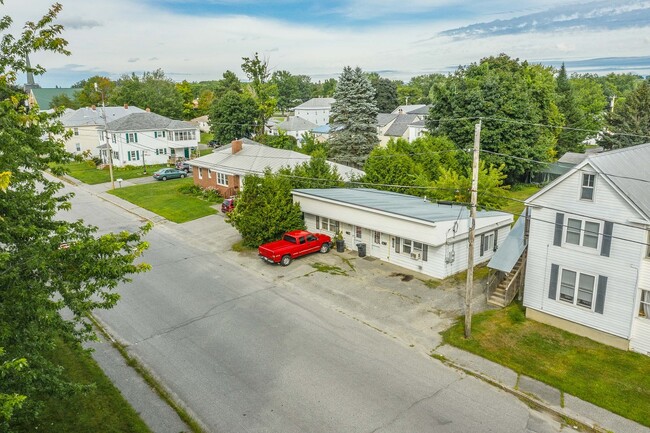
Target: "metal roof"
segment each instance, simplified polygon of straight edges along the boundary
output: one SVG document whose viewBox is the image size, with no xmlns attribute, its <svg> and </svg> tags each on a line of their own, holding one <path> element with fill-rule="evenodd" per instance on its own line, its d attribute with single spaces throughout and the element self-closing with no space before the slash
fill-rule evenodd
<svg viewBox="0 0 650 433">
<path fill-rule="evenodd" d="M 196 130 L 197 126 L 189 122 L 171 119 L 158 114 L 144 111 L 140 113 L 133 113 L 118 119 L 112 121 L 107 125 L 109 131 L 130 131 L 153 130 L 180 130 L 187 129 Z"/>
<path fill-rule="evenodd" d="M 382 212 L 432 223 L 469 218 L 469 211 L 465 206 L 443 203 L 432 202 L 422 198 L 398 193 L 364 188 L 333 188 L 329 189 L 297 189 L 293 191 L 299 195 L 315 197 L 374 210 Z M 493 211 L 479 211 L 476 218 L 500 216 L 511 218 L 510 214 Z"/>
<path fill-rule="evenodd" d="M 133 113 L 140 113 L 145 111 L 135 106 L 128 106 L 128 108 L 124 108 L 123 106 L 112 106 L 110 107 L 86 107 L 75 110 L 62 116 L 61 120 L 64 126 L 70 127 L 87 126 L 98 126 L 104 124 L 103 113 L 105 109 L 107 123 Z"/>
<path fill-rule="evenodd" d="M 75 94 L 80 91 L 80 89 L 74 88 L 32 88 L 31 91 L 34 98 L 39 106 L 39 109 L 43 111 L 51 108 L 50 106 L 52 101 L 55 97 L 60 95 L 64 95 L 71 99 L 75 99 Z"/>
<path fill-rule="evenodd" d="M 650 159 L 650 143 L 610 151 L 588 156 L 584 164 L 590 164 L 603 176 L 616 186 L 621 194 L 625 196 L 643 212 L 646 218 L 650 219 L 650 170 L 648 166 Z"/>
<path fill-rule="evenodd" d="M 263 174 L 268 167 L 273 172 L 277 172 L 280 168 L 287 167 L 291 168 L 309 161 L 312 157 L 298 152 L 266 146 L 248 139 L 242 139 L 243 143 L 241 150 L 233 155 L 232 150 L 232 143 L 222 146 L 210 154 L 188 161 L 191 166 L 207 168 L 217 171 L 241 175 L 250 174 Z M 363 171 L 340 164 L 328 161 L 329 165 L 336 169 L 343 180 L 350 180 L 364 175 Z"/>
<path fill-rule="evenodd" d="M 335 102 L 335 98 L 313 98 L 293 108 L 293 110 L 300 109 L 330 109 L 332 104 Z"/>
<path fill-rule="evenodd" d="M 525 241 L 524 237 L 525 233 L 525 216 L 521 215 L 511 229 L 508 235 L 502 244 L 497 250 L 487 265 L 489 268 L 499 270 L 507 273 L 511 271 L 521 256 L 525 248 Z"/>
</svg>

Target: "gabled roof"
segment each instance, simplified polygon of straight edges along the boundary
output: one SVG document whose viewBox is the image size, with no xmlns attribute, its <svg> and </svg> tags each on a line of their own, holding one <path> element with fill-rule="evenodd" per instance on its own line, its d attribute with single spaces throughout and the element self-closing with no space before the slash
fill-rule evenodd
<svg viewBox="0 0 650 433">
<path fill-rule="evenodd" d="M 300 109 L 330 109 L 332 104 L 335 102 L 335 98 L 313 98 L 293 108 L 293 110 Z"/>
<path fill-rule="evenodd" d="M 413 105 L 402 105 L 398 106 L 395 110 L 392 111 L 392 114 L 404 113 L 405 114 L 411 113 L 414 114 L 428 114 L 428 107 L 424 104 L 415 104 Z M 426 109 L 424 113 L 414 113 L 414 111 L 422 110 Z"/>
<path fill-rule="evenodd" d="M 418 119 L 418 115 L 414 114 L 398 114 L 394 121 L 387 130 L 384 135 L 394 137 L 403 137 L 407 130 L 409 125 Z"/>
<path fill-rule="evenodd" d="M 333 188 L 329 189 L 294 189 L 294 194 L 310 196 L 360 207 L 432 223 L 444 221 L 452 221 L 469 218 L 469 211 L 465 206 L 445 204 L 428 201 L 422 198 L 393 192 L 362 188 Z M 502 216 L 510 221 L 511 215 L 503 212 L 489 211 L 479 211 L 476 218 Z"/>
<path fill-rule="evenodd" d="M 273 126 L 273 129 L 280 129 L 286 131 L 305 131 L 310 130 L 316 127 L 317 125 L 301 117 L 297 116 L 291 116 L 285 121 Z"/>
<path fill-rule="evenodd" d="M 248 139 L 242 139 L 243 143 L 241 150 L 233 155 L 232 150 L 232 143 L 222 146 L 210 154 L 188 161 L 190 165 L 227 173 L 240 175 L 251 174 L 263 174 L 268 167 L 272 172 L 276 172 L 283 167 L 293 167 L 309 161 L 311 157 L 298 152 L 266 146 Z M 363 171 L 340 164 L 327 161 L 328 164 L 336 169 L 343 180 L 347 180 L 364 175 Z"/>
<path fill-rule="evenodd" d="M 410 110 L 406 113 L 411 114 L 416 114 L 426 116 L 428 115 L 430 110 L 430 106 L 426 105 L 423 106 L 412 110 Z"/>
<path fill-rule="evenodd" d="M 104 125 L 103 113 L 105 109 L 107 123 L 133 113 L 140 113 L 145 111 L 135 106 L 127 106 L 127 108 L 120 106 L 117 107 L 98 107 L 94 108 L 90 107 L 84 107 L 66 114 L 61 117 L 61 121 L 65 127 L 94 126 Z"/>
<path fill-rule="evenodd" d="M 196 130 L 196 125 L 189 122 L 171 119 L 151 112 L 143 112 L 139 113 L 134 113 L 115 120 L 108 123 L 108 131 L 130 131 L 153 130 L 185 130 L 187 129 Z"/>
<path fill-rule="evenodd" d="M 393 113 L 378 113 L 377 116 L 377 126 L 381 127 L 385 126 L 394 120 L 397 116 L 397 114 Z"/>
<path fill-rule="evenodd" d="M 61 95 L 65 95 L 71 99 L 74 99 L 75 95 L 80 89 L 72 88 L 33 88 L 31 91 L 34 98 L 42 111 L 50 109 L 50 105 L 55 96 Z"/>
<path fill-rule="evenodd" d="M 645 218 L 650 220 L 650 170 L 648 170 L 648 161 L 650 161 L 650 143 L 639 145 L 596 154 L 591 154 L 582 162 L 525 201 L 528 204 L 532 203 L 539 197 L 577 171 L 581 171 L 585 166 L 589 165 L 600 175 L 613 186 L 618 193 L 634 206 L 638 208 Z"/>
</svg>

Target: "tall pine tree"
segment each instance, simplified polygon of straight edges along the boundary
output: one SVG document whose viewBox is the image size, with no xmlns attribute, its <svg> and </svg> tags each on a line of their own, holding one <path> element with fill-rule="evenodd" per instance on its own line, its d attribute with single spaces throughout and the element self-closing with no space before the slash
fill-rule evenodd
<svg viewBox="0 0 650 433">
<path fill-rule="evenodd" d="M 557 90 L 557 106 L 563 116 L 565 121 L 564 128 L 558 137 L 556 148 L 558 158 L 567 152 L 576 152 L 580 153 L 584 151 L 584 141 L 590 133 L 586 130 L 585 115 L 580 109 L 577 103 L 573 88 L 568 78 L 564 64 L 563 63 L 556 80 Z"/>
<path fill-rule="evenodd" d="M 329 141 L 331 159 L 340 163 L 359 168 L 363 166 L 370 152 L 379 143 L 376 127 L 376 119 L 378 112 L 375 100 L 375 90 L 358 66 L 354 69 L 348 66 L 343 69 L 334 96 L 336 101 L 332 104 L 331 113 L 332 132 Z"/>
</svg>

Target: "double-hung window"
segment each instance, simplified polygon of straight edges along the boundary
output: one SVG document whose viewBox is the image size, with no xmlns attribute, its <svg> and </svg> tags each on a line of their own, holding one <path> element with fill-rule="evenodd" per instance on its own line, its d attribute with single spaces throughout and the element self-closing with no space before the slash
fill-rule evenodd
<svg viewBox="0 0 650 433">
<path fill-rule="evenodd" d="M 595 284 L 596 278 L 592 275 L 581 273 L 566 269 L 563 269 L 561 275 L 559 300 L 567 302 L 582 307 L 592 309 Z"/>
<path fill-rule="evenodd" d="M 566 243 L 577 245 L 581 245 L 585 247 L 597 249 L 598 245 L 600 228 L 600 223 L 570 218 L 568 218 L 567 222 L 565 240 Z"/>
<path fill-rule="evenodd" d="M 593 200 L 594 190 L 595 178 L 595 174 L 590 174 L 584 173 L 582 176 L 582 182 L 581 193 L 580 198 L 584 200 Z"/>
<path fill-rule="evenodd" d="M 641 290 L 641 297 L 640 302 L 639 315 L 640 317 L 644 317 L 648 319 L 650 319 L 650 290 Z"/>
<path fill-rule="evenodd" d="M 316 216 L 316 228 L 319 229 L 328 231 L 333 232 L 337 232 L 339 229 L 339 221 L 333 220 L 329 218 Z"/>
<path fill-rule="evenodd" d="M 228 186 L 228 176 L 224 173 L 217 173 L 217 184 L 225 186 Z"/>
</svg>

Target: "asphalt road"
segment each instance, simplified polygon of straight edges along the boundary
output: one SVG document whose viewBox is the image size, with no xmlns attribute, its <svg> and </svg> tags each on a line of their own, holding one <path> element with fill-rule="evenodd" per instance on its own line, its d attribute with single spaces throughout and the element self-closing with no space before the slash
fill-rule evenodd
<svg viewBox="0 0 650 433">
<path fill-rule="evenodd" d="M 115 337 L 124 342 L 197 417 L 211 432 L 558 432 L 557 426 L 510 395 L 447 367 L 415 350 L 411 350 L 383 334 L 304 295 L 301 287 L 274 282 L 251 272 L 232 260 L 220 257 L 209 242 L 197 243 L 198 233 L 188 237 L 182 224 L 164 223 L 156 226 L 146 237 L 151 246 L 144 259 L 154 267 L 149 273 L 135 276 L 132 283 L 119 287 L 122 299 L 114 309 L 97 313 Z M 67 218 L 81 218 L 105 231 L 134 229 L 142 223 L 137 217 L 74 187 L 77 194 Z M 205 240 L 219 235 L 207 224 L 203 228 Z"/>
</svg>

